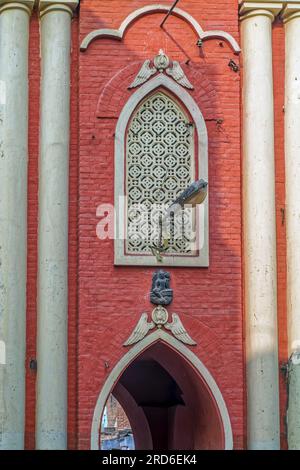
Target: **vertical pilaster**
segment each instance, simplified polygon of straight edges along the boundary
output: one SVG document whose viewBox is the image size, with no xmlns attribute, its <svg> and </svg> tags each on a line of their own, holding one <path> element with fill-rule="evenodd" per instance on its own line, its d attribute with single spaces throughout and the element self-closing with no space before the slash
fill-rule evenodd
<svg viewBox="0 0 300 470">
<path fill-rule="evenodd" d="M 253 2 L 241 2 L 241 25 L 243 64 L 243 232 L 244 248 L 246 348 L 248 449 L 280 449 L 278 369 L 277 308 L 276 235 L 275 200 L 274 137 L 273 75 L 272 68 L 272 24 L 274 17 L 282 8 L 282 2 Z"/>
<path fill-rule="evenodd" d="M 70 97 L 70 56 L 71 20 L 78 1 L 48 1 L 40 0 L 39 4 L 41 21 L 41 56 L 42 66 L 41 89 L 40 139 L 39 185 L 38 269 L 38 318 L 37 351 L 38 368 L 37 379 L 36 440 L 36 449 L 67 449 L 67 348 L 68 292 L 68 209 L 69 173 Z"/>
<path fill-rule="evenodd" d="M 29 21 L 34 0 L 14 1 L 0 0 L 0 340 L 5 347 L 5 364 L 0 364 L 0 449 L 24 449 L 25 393 L 26 299 L 27 235 L 27 175 L 28 153 L 28 55 Z"/>
</svg>

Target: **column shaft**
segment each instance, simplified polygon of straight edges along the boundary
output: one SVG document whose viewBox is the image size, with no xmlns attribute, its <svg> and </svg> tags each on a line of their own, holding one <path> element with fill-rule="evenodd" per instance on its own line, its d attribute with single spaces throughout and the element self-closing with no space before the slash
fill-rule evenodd
<svg viewBox="0 0 300 470">
<path fill-rule="evenodd" d="M 247 385 L 247 393 L 248 449 L 278 449 L 280 445 L 278 379 L 277 311 L 276 237 L 275 200 L 274 142 L 273 80 L 272 75 L 272 26 L 273 14 L 265 10 L 258 10 L 245 16 L 241 24 L 244 75 L 243 80 L 243 226 L 244 248 L 245 290 Z"/>
<path fill-rule="evenodd" d="M 300 183 L 300 50 L 299 46 L 300 30 L 300 7 L 298 3 L 295 11 L 287 6 L 285 12 L 285 39 L 286 43 L 285 54 L 286 58 L 285 79 L 285 162 L 286 184 L 286 223 L 287 245 L 287 303 L 288 325 L 288 346 L 290 359 L 289 364 L 288 437 L 289 449 L 300 449 L 300 327 L 300 245 L 299 241 L 300 227 L 300 193 L 299 189 Z"/>
<path fill-rule="evenodd" d="M 0 1 L 0 340 L 5 343 L 6 355 L 6 364 L 0 364 L 0 449 L 24 449 L 25 399 L 26 293 L 27 243 L 27 173 L 28 151 L 28 53 L 29 19 L 33 2 L 15 3 Z"/>
<path fill-rule="evenodd" d="M 38 269 L 38 315 L 37 354 L 38 364 L 37 387 L 36 449 L 67 449 L 67 330 L 68 308 L 68 208 L 69 176 L 69 150 L 70 118 L 69 114 L 70 102 L 70 58 L 71 8 L 52 5 L 42 12 L 41 23 L 41 51 L 42 63 L 41 96 L 40 149 L 39 185 Z"/>
</svg>

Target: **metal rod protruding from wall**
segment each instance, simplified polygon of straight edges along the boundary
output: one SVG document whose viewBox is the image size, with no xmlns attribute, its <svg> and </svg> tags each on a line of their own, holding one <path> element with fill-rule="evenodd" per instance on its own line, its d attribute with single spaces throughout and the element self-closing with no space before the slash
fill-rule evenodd
<svg viewBox="0 0 300 470">
<path fill-rule="evenodd" d="M 170 8 L 170 9 L 164 19 L 160 25 L 161 29 L 168 18 L 171 14 L 174 9 L 179 1 L 180 0 L 175 0 L 173 4 Z"/>
</svg>

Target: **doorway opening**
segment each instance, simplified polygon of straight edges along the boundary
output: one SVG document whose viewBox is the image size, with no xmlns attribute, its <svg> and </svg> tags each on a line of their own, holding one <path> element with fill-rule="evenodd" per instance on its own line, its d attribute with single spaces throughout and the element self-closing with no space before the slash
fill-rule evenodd
<svg viewBox="0 0 300 470">
<path fill-rule="evenodd" d="M 134 450 L 135 448 L 133 434 L 129 420 L 124 409 L 111 392 L 105 406 L 102 418 L 101 427 L 101 450 Z"/>
<path fill-rule="evenodd" d="M 93 431 L 98 433 L 98 442 L 97 449 L 102 448 L 99 437 L 99 429 L 104 410 L 111 393 L 125 412 L 132 431 L 135 449 L 154 450 L 175 450 L 220 449 L 232 448 L 232 434 L 230 422 L 226 406 L 221 394 L 214 380 L 200 360 L 187 348 L 163 331 L 160 335 L 169 341 L 157 341 L 150 342 L 153 334 L 144 339 L 151 343 L 141 351 L 137 351 L 141 346 L 137 345 L 130 350 L 130 357 L 126 366 L 118 373 L 117 366 L 111 374 L 99 397 L 94 415 L 92 437 L 92 449 L 93 447 Z M 126 361 L 124 356 L 121 366 Z"/>
</svg>

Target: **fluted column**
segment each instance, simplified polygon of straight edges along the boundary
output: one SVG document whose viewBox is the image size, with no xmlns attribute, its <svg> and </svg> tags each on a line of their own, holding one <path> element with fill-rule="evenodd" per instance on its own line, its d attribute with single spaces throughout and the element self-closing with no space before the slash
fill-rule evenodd
<svg viewBox="0 0 300 470">
<path fill-rule="evenodd" d="M 38 369 L 37 378 L 36 449 L 67 449 L 67 330 L 68 308 L 68 214 L 69 168 L 70 102 L 70 56 L 71 20 L 78 1 L 48 1 L 40 0 L 39 4 L 41 21 L 41 57 L 42 65 L 41 88 L 39 191 L 38 265 L 38 313 L 37 358 Z"/>
<path fill-rule="evenodd" d="M 248 449 L 278 449 L 280 445 L 278 371 L 277 306 L 276 237 L 275 201 L 274 143 L 274 118 L 272 62 L 272 24 L 275 14 L 281 10 L 282 2 L 242 2 L 240 11 L 243 61 L 243 219 L 245 315 L 246 337 L 247 399 Z"/>
<path fill-rule="evenodd" d="M 0 0 L 0 341 L 5 344 L 6 356 L 6 364 L 0 364 L 0 449 L 23 449 L 24 443 L 25 399 L 26 291 L 27 242 L 27 173 L 28 151 L 28 55 L 29 21 L 34 0 L 12 1 Z"/>
<path fill-rule="evenodd" d="M 300 244 L 299 240 L 300 230 L 300 99 L 300 3 L 288 2 L 283 13 L 283 17 L 285 25 L 285 126 L 285 158 L 286 190 L 286 224 L 287 246 L 287 303 L 288 325 L 289 375 L 288 426 L 288 441 L 289 449 L 300 449 Z"/>
</svg>

